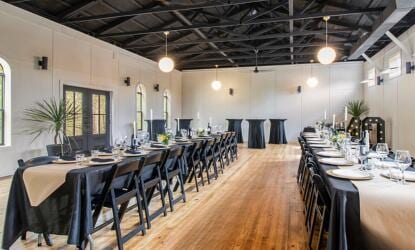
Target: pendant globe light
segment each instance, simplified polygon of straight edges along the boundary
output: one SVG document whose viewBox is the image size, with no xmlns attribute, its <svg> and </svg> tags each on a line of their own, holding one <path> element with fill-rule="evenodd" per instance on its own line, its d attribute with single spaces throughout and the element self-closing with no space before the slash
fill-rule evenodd
<svg viewBox="0 0 415 250">
<path fill-rule="evenodd" d="M 171 72 L 174 68 L 175 65 L 173 60 L 169 57 L 167 55 L 167 37 L 169 33 L 170 32 L 164 32 L 164 33 L 166 37 L 165 42 L 166 42 L 165 47 L 165 55 L 164 57 L 160 59 L 159 63 L 158 63 L 160 70 L 166 73 L 167 73 Z"/>
<path fill-rule="evenodd" d="M 216 80 L 212 81 L 211 85 L 212 89 L 214 89 L 216 91 L 220 90 L 222 85 L 220 81 L 219 81 L 217 76 L 218 74 L 218 65 L 215 65 L 216 69 L 215 75 L 215 79 Z"/>
<path fill-rule="evenodd" d="M 328 27 L 327 23 L 330 18 L 329 16 L 327 16 L 323 17 L 323 19 L 326 23 L 326 46 L 322 48 L 318 51 L 317 57 L 320 63 L 325 65 L 330 64 L 334 61 L 336 57 L 336 53 L 334 49 L 328 46 Z"/>
<path fill-rule="evenodd" d="M 309 87 L 312 88 L 316 87 L 318 84 L 319 83 L 317 78 L 313 76 L 313 70 L 312 65 L 310 65 L 311 71 L 310 77 L 306 80 L 308 81 L 306 82 Z"/>
</svg>

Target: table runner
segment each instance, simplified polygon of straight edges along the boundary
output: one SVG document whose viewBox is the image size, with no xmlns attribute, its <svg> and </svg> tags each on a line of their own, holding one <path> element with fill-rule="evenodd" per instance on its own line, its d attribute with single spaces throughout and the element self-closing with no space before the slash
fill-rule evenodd
<svg viewBox="0 0 415 250">
<path fill-rule="evenodd" d="M 371 249 L 415 249 L 415 183 L 411 183 L 407 182 L 407 185 L 402 185 L 392 182 L 386 178 L 380 176 L 380 171 L 376 169 L 374 179 L 370 181 L 352 181 L 359 191 L 360 199 L 360 217 L 362 232 L 367 242 L 367 246 Z"/>
<path fill-rule="evenodd" d="M 72 170 L 80 168 L 87 167 L 74 164 L 48 164 L 31 168 L 27 168 L 23 173 L 23 179 L 25 187 L 30 203 L 30 205 L 35 207 L 37 206 L 48 197 L 62 185 L 65 181 L 67 173 Z"/>
</svg>

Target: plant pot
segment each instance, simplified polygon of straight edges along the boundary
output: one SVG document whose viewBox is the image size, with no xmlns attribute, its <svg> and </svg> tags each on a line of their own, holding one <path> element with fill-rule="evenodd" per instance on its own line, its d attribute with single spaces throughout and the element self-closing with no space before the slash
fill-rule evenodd
<svg viewBox="0 0 415 250">
<path fill-rule="evenodd" d="M 360 133 L 361 135 L 361 127 L 362 123 L 360 119 L 360 117 L 352 117 L 350 121 L 348 126 L 347 127 L 347 131 L 352 137 L 352 138 L 356 139 L 360 139 L 361 138 Z"/>
<path fill-rule="evenodd" d="M 63 155 L 68 155 L 70 151 L 69 145 L 65 144 L 49 144 L 51 145 L 46 145 L 47 151 L 48 156 L 62 156 L 62 151 L 63 153 Z"/>
</svg>

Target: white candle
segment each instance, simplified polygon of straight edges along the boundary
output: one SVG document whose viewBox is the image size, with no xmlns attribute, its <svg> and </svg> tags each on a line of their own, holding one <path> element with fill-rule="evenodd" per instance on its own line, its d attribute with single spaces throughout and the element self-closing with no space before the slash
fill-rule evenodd
<svg viewBox="0 0 415 250">
<path fill-rule="evenodd" d="M 213 118 L 209 117 L 209 122 L 211 126 L 212 124 L 212 119 Z"/>
<path fill-rule="evenodd" d="M 335 128 L 335 114 L 333 114 L 333 128 Z"/>
<path fill-rule="evenodd" d="M 349 120 L 348 119 L 347 114 L 348 116 L 348 109 L 346 105 L 345 108 L 345 114 L 344 118 L 345 116 L 345 121 Z"/>
<path fill-rule="evenodd" d="M 197 112 L 197 120 L 200 120 L 200 114 L 201 113 Z"/>
<path fill-rule="evenodd" d="M 133 138 L 136 138 L 136 129 L 137 131 L 136 126 L 136 121 L 133 121 Z"/>
<path fill-rule="evenodd" d="M 152 122 L 153 118 L 153 111 L 154 110 L 150 109 L 150 119 Z"/>
<path fill-rule="evenodd" d="M 180 131 L 180 118 L 177 118 L 178 131 Z"/>
<path fill-rule="evenodd" d="M 324 120 L 327 120 L 327 111 L 325 109 L 324 114 Z"/>
</svg>

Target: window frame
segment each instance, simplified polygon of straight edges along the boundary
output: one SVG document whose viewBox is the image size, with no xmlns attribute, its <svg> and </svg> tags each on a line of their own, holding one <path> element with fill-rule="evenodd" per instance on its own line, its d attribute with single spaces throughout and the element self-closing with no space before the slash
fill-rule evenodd
<svg viewBox="0 0 415 250">
<path fill-rule="evenodd" d="M 143 102 L 143 90 L 140 84 L 137 86 L 136 95 L 136 113 L 137 129 L 139 130 L 143 130 L 144 121 Z M 140 116 L 140 120 L 139 118 Z"/>
<path fill-rule="evenodd" d="M 375 67 L 370 68 L 367 72 L 367 79 L 369 80 L 368 83 L 368 87 L 372 87 L 376 85 L 376 71 Z"/>
<path fill-rule="evenodd" d="M 98 98 L 98 113 L 94 113 L 94 105 L 92 104 L 92 110 L 91 114 L 92 120 L 92 135 L 103 135 L 107 133 L 107 118 L 108 114 L 106 112 L 107 110 L 106 111 L 107 102 L 108 102 L 106 94 L 92 93 L 92 101 L 93 103 L 94 96 L 97 96 Z M 98 133 L 94 133 L 94 117 L 97 116 L 98 116 Z M 103 131 L 101 131 L 101 123 L 103 120 L 105 130 Z M 105 113 L 101 113 L 102 109 L 102 104 L 103 106 L 104 104 L 104 111 Z M 105 103 L 103 104 L 101 103 L 102 98 L 105 99 Z M 102 120 L 101 119 L 102 116 L 105 118 Z"/>
<path fill-rule="evenodd" d="M 0 146 L 5 146 L 5 85 L 6 75 L 5 75 L 3 66 L 0 64 L 1 71 L 0 76 L 0 85 L 1 89 L 0 93 L 1 97 L 0 107 L 1 127 L 0 134 L 1 132 L 0 139 Z"/>
<path fill-rule="evenodd" d="M 399 51 L 390 56 L 388 59 L 388 66 L 389 72 L 388 76 L 390 80 L 391 79 L 401 76 L 402 72 L 402 59 L 401 52 Z M 393 65 L 395 62 L 396 60 L 397 65 Z M 391 69 L 394 68 L 396 69 Z"/>
<path fill-rule="evenodd" d="M 163 110 L 164 118 L 166 123 L 166 127 L 168 127 L 169 121 L 169 97 L 167 91 L 165 91 L 163 95 Z"/>
</svg>

